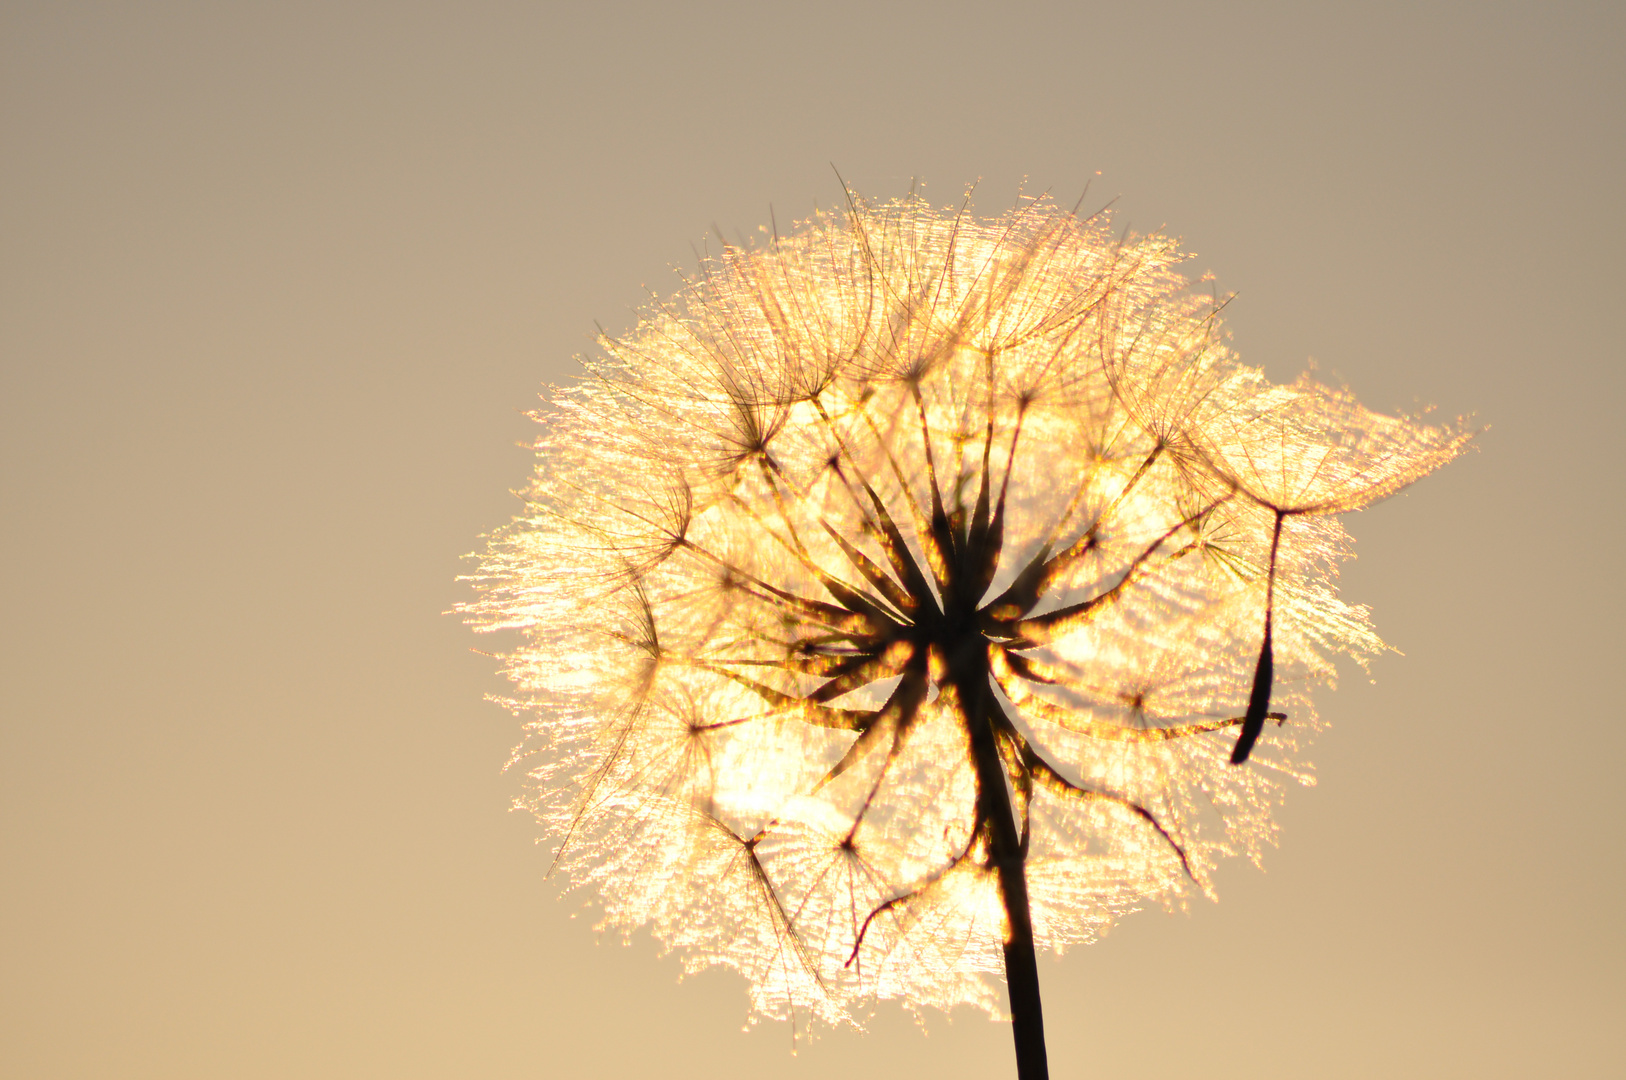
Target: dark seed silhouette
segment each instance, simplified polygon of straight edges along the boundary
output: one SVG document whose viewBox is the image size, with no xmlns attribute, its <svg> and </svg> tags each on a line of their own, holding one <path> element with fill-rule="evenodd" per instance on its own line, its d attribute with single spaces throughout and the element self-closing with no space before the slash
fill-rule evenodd
<svg viewBox="0 0 1626 1080">
<path fill-rule="evenodd" d="M 1260 652 L 1250 692 L 1248 707 L 1244 716 L 1239 736 L 1231 755 L 1230 761 L 1233 765 L 1245 763 L 1262 729 L 1268 713 L 1273 675 L 1273 656 L 1270 621 L 1268 614 Z"/>
<path fill-rule="evenodd" d="M 1239 737 L 1230 757 L 1231 764 L 1236 765 L 1246 762 L 1262 730 L 1269 708 L 1274 672 L 1274 660 L 1272 640 L 1272 627 L 1276 566 L 1285 514 L 1277 510 L 1266 571 L 1265 620 L 1261 646 Z"/>
</svg>

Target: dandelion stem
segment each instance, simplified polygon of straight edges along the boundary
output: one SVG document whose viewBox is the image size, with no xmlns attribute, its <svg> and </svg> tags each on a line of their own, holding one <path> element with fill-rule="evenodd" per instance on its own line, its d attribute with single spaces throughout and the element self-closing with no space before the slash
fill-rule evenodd
<svg viewBox="0 0 1626 1080">
<path fill-rule="evenodd" d="M 952 657 L 949 678 L 961 700 L 976 768 L 978 815 L 988 838 L 991 864 L 997 873 L 1006 920 L 1003 950 L 1019 1080 L 1049 1080 L 1041 1001 L 1025 866 L 1025 851 L 1018 831 L 1007 781 L 1007 772 L 998 751 L 993 710 L 999 708 L 989 682 L 988 647 L 981 635 L 968 634 Z"/>
</svg>

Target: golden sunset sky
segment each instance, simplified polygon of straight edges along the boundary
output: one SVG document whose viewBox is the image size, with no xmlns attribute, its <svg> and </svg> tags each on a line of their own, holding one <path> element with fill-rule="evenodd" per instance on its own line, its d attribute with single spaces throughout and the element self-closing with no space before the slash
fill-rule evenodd
<svg viewBox="0 0 1626 1080">
<path fill-rule="evenodd" d="M 1241 357 L 1288 381 L 1311 360 L 1374 409 L 1476 416 L 1480 449 L 1348 523 L 1358 552 L 1341 585 L 1398 651 L 1320 695 L 1319 786 L 1289 793 L 1280 849 L 1219 872 L 1220 903 L 1132 915 L 1099 944 L 1040 962 L 1054 1077 L 1606 1077 L 1626 1058 L 1626 733 L 1622 703 L 1622 251 L 1626 249 L 1626 8 L 1611 4 L 98 4 L 10 2 L 0 9 L 0 1075 L 19 1078 L 984 1077 L 1012 1075 L 1009 1029 L 968 1010 L 918 1025 L 895 1003 L 878 1008 L 867 1034 L 828 1032 L 793 1056 L 786 1027 L 747 1024 L 744 981 L 722 970 L 690 977 L 646 935 L 600 938 L 588 893 L 559 896 L 535 822 L 508 809 L 521 778 L 501 771 L 519 722 L 481 697 L 505 690 L 488 647 L 445 611 L 469 596 L 461 557 L 517 510 L 538 388 L 569 378 L 595 327 L 624 331 L 649 290 L 670 294 L 714 228 L 733 239 L 841 202 L 832 162 L 856 191 L 883 200 L 923 179 L 927 196 L 997 215 L 1024 191 L 1114 204 L 1118 226 L 1174 233 L 1235 300 L 1225 312 Z"/>
</svg>

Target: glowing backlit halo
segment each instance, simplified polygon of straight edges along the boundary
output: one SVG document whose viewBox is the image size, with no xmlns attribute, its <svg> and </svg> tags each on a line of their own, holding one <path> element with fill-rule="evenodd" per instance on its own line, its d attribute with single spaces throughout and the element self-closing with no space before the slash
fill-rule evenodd
<svg viewBox="0 0 1626 1080">
<path fill-rule="evenodd" d="M 912 1005 L 1001 1007 L 1000 976 L 1041 950 L 1085 942 L 1125 910 L 1206 891 L 1219 858 L 1261 856 L 1285 779 L 1306 780 L 1300 745 L 1318 727 L 1308 694 L 1339 652 L 1364 659 L 1381 647 L 1360 610 L 1338 600 L 1332 578 L 1347 545 L 1336 516 L 1394 492 L 1460 452 L 1465 432 L 1367 413 L 1346 394 L 1308 381 L 1274 387 L 1227 348 L 1212 299 L 1189 292 L 1168 237 L 1119 235 L 1037 198 L 990 222 L 913 198 L 816 216 L 759 250 L 730 247 L 624 337 L 605 336 L 576 384 L 550 394 L 525 514 L 490 540 L 467 615 L 481 629 L 520 628 L 525 643 L 506 660 L 516 708 L 534 715 L 522 756 L 533 780 L 526 802 L 560 839 L 559 863 L 602 894 L 607 926 L 649 926 L 694 969 L 722 963 L 747 975 L 759 1014 L 840 1022 L 875 998 L 901 997 Z"/>
</svg>

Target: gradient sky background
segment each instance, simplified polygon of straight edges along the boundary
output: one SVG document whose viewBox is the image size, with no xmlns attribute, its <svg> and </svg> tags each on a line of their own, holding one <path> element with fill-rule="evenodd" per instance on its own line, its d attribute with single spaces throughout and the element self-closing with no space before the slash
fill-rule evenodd
<svg viewBox="0 0 1626 1080">
<path fill-rule="evenodd" d="M 744 984 L 723 971 L 684 980 L 646 935 L 599 941 L 581 896 L 559 899 L 532 821 L 507 810 L 520 779 L 499 772 L 517 724 L 481 697 L 501 684 L 448 607 L 465 596 L 459 557 L 515 511 L 536 388 L 567 376 L 598 322 L 625 329 L 645 285 L 668 293 L 713 224 L 732 237 L 839 202 L 832 161 L 859 192 L 886 198 L 921 176 L 940 203 L 980 177 L 976 206 L 992 215 L 1026 189 L 1120 198 L 1118 224 L 1172 230 L 1237 299 L 1227 314 L 1243 357 L 1288 380 L 1312 357 L 1378 410 L 1432 404 L 1490 425 L 1479 451 L 1350 523 L 1360 554 L 1343 579 L 1400 655 L 1324 694 L 1319 788 L 1292 793 L 1265 873 L 1237 864 L 1220 873 L 1221 903 L 1132 916 L 1099 945 L 1041 965 L 1054 1075 L 1061 1077 L 1615 1076 L 1626 1051 L 1626 725 L 1622 725 L 1622 260 L 1626 234 L 1626 8 L 1618 4 L 991 5 L 89 4 L 9 2 L 0 9 L 0 711 L 0 1072 L 9 1077 L 980 1077 L 1012 1075 L 1009 1029 L 967 1011 L 918 1028 L 896 1004 L 879 1009 L 868 1035 L 830 1033 L 792 1058 L 783 1026 L 744 1031 Z"/>
</svg>

